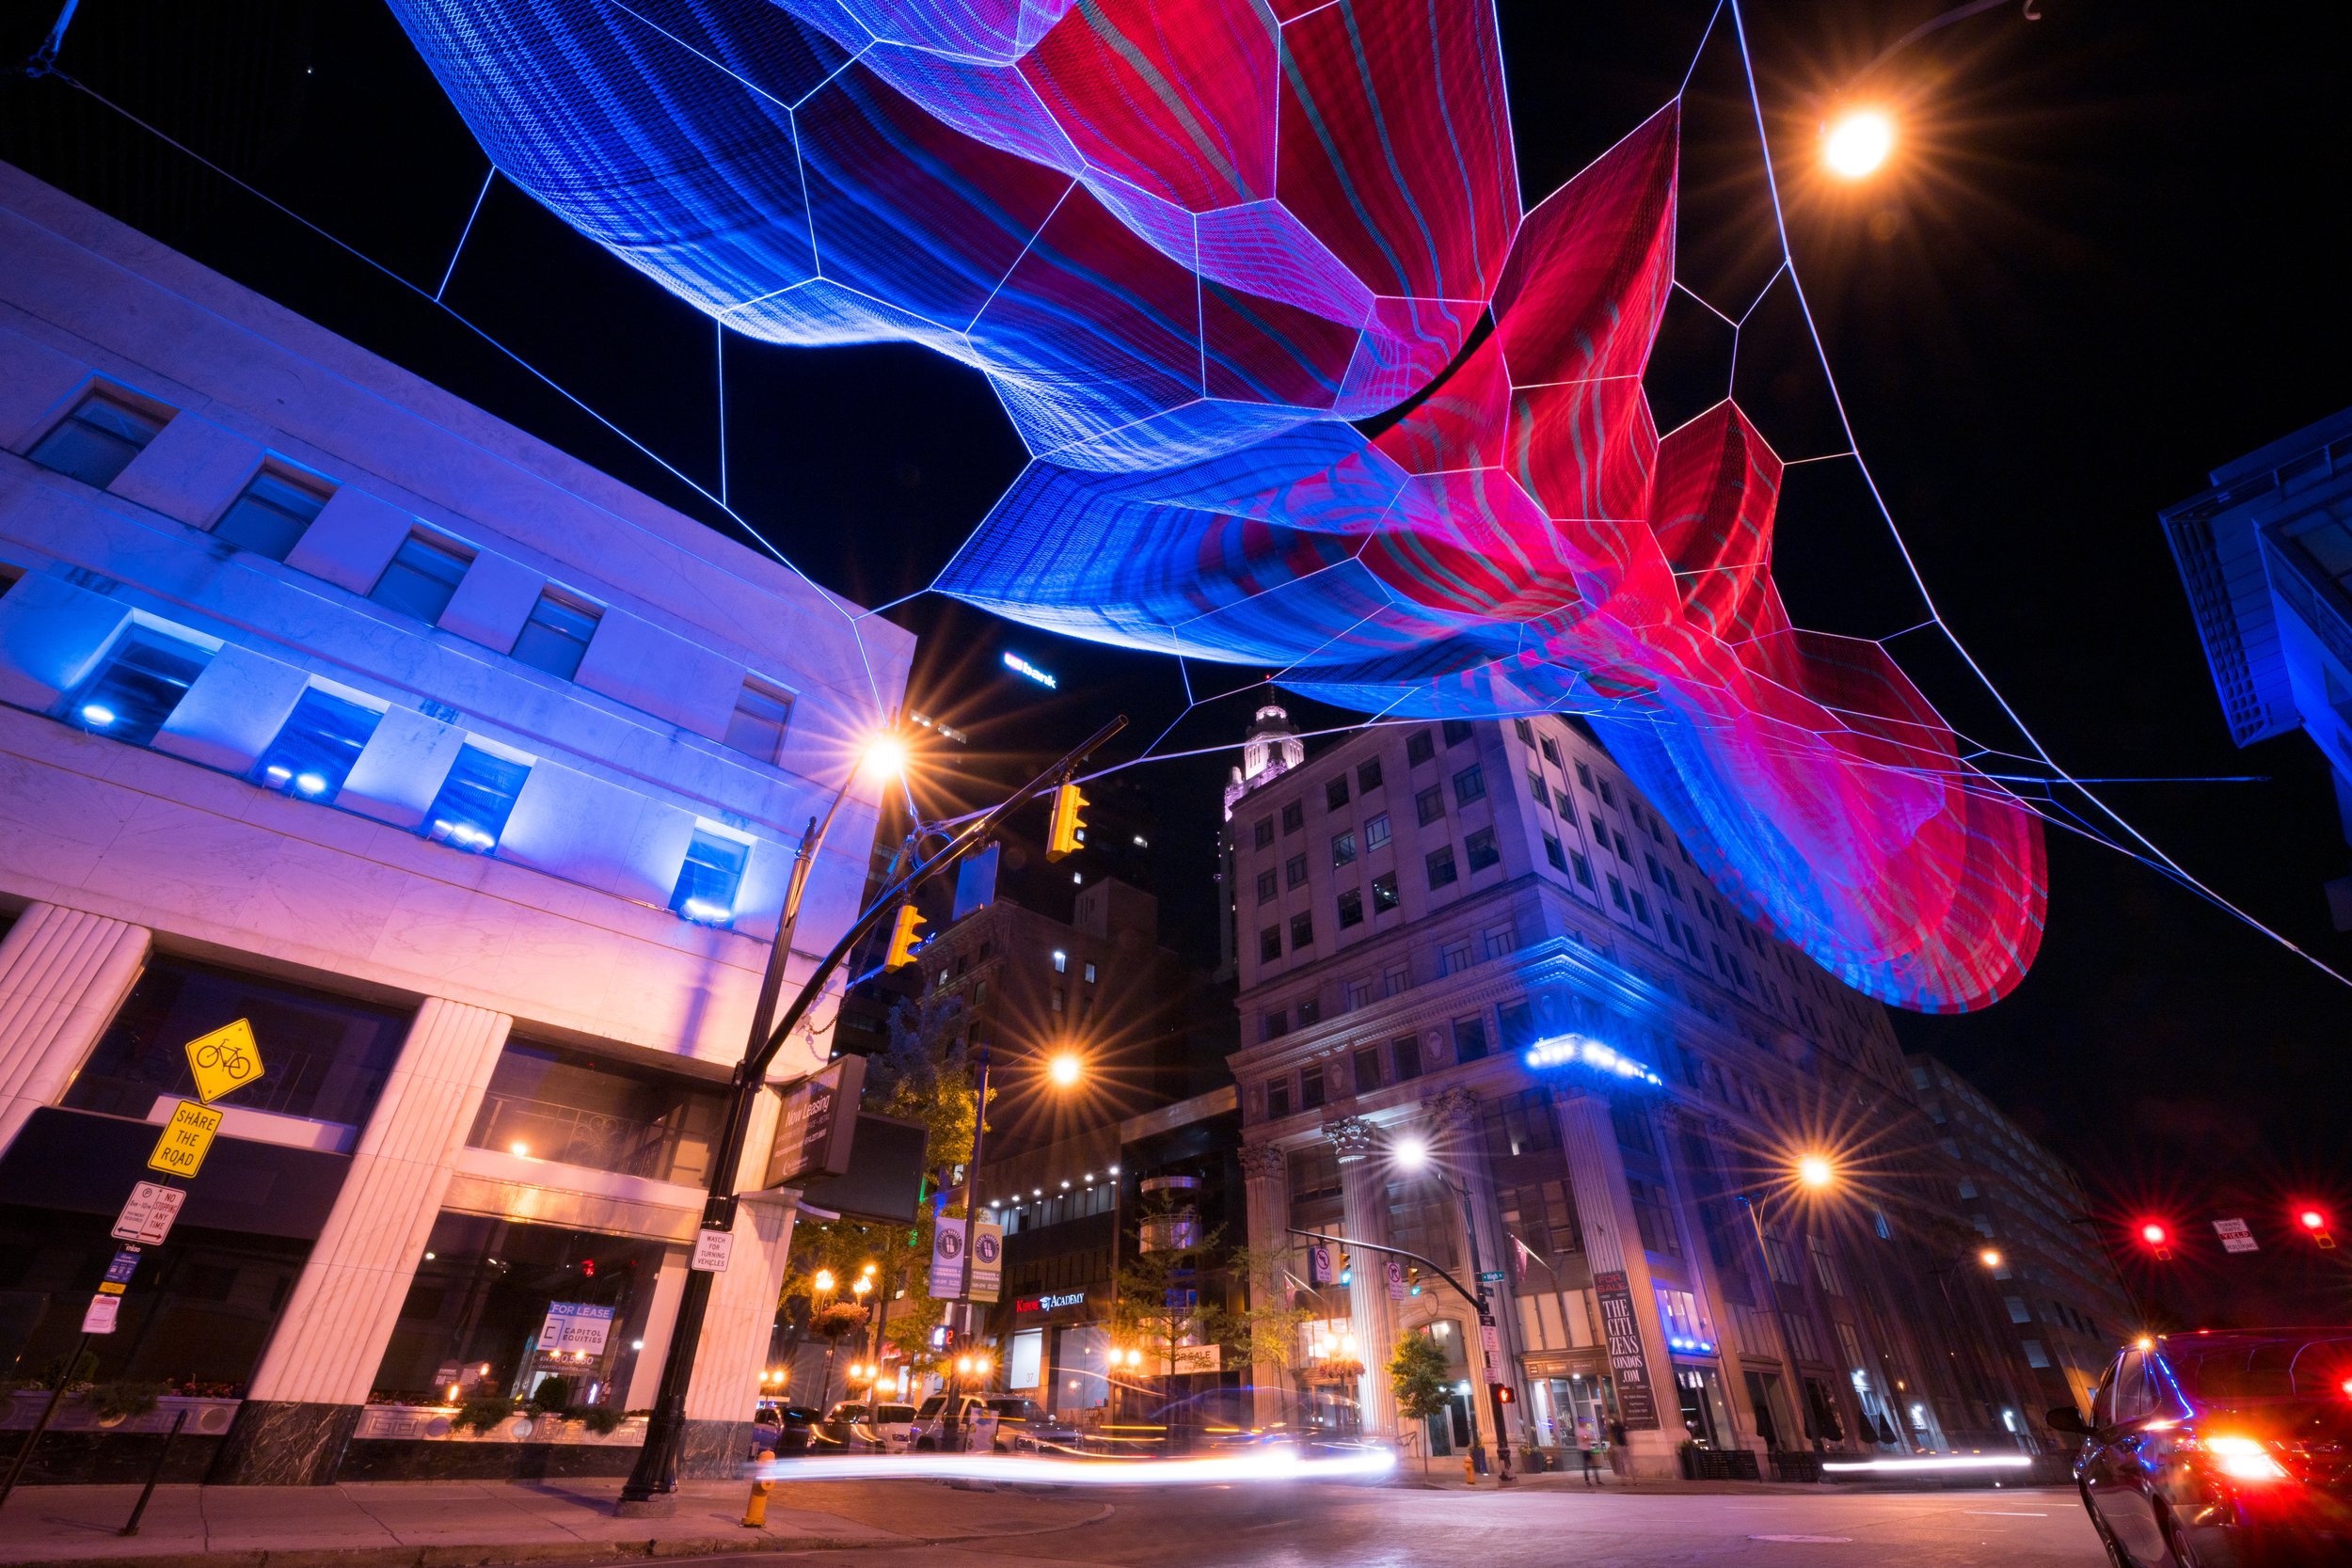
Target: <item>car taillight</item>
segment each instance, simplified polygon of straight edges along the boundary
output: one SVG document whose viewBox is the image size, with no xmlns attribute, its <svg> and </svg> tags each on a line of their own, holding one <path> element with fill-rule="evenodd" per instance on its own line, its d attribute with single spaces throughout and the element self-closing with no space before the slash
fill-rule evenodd
<svg viewBox="0 0 2352 1568">
<path fill-rule="evenodd" d="M 2289 1480 L 2290 1474 L 2264 1443 L 2250 1437 L 2221 1435 L 2203 1437 L 2201 1447 L 2213 1457 L 2216 1468 L 2223 1475 L 2234 1480 L 2263 1481 Z"/>
</svg>

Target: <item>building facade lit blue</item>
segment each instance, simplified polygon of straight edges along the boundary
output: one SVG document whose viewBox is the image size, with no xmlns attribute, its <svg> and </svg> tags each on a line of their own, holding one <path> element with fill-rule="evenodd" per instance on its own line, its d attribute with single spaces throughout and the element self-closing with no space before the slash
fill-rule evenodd
<svg viewBox="0 0 2352 1568">
<path fill-rule="evenodd" d="M 2352 409 L 2346 409 L 2212 472 L 2212 487 L 2161 514 L 2233 740 L 2241 747 L 2300 729 L 2317 745 L 2329 763 L 2346 840 L 2352 843 Z M 2352 930 L 2352 877 L 2339 877 L 2327 887 L 2337 928 Z"/>
</svg>

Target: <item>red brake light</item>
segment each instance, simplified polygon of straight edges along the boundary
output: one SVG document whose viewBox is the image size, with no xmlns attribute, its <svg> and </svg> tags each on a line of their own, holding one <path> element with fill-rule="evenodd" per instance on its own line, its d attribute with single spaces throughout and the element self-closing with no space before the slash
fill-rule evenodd
<svg viewBox="0 0 2352 1568">
<path fill-rule="evenodd" d="M 2262 1441 L 2245 1436 L 2219 1435 L 2203 1438 L 2201 1446 L 2214 1459 L 2216 1466 L 2222 1474 L 2234 1480 L 2269 1481 L 2293 1479 Z"/>
</svg>

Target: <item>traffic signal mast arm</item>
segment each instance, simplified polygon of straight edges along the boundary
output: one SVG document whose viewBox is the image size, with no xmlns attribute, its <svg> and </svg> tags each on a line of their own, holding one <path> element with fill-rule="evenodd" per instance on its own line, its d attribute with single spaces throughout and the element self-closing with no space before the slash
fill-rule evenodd
<svg viewBox="0 0 2352 1568">
<path fill-rule="evenodd" d="M 1343 1246 L 1405 1258 L 1425 1267 L 1462 1295 L 1472 1307 L 1482 1312 L 1488 1310 L 1487 1298 L 1466 1288 L 1445 1269 L 1427 1257 L 1403 1249 L 1345 1237 L 1335 1234 L 1303 1229 L 1293 1227 L 1288 1229 L 1294 1234 Z"/>
</svg>

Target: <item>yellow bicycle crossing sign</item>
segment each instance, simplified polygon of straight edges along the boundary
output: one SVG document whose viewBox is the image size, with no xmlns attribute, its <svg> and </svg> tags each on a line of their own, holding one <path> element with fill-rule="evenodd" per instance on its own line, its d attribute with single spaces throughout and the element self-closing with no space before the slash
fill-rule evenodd
<svg viewBox="0 0 2352 1568">
<path fill-rule="evenodd" d="M 250 1021 L 241 1019 L 188 1042 L 185 1049 L 199 1099 L 207 1105 L 232 1091 L 260 1080 L 265 1072 Z"/>
</svg>

